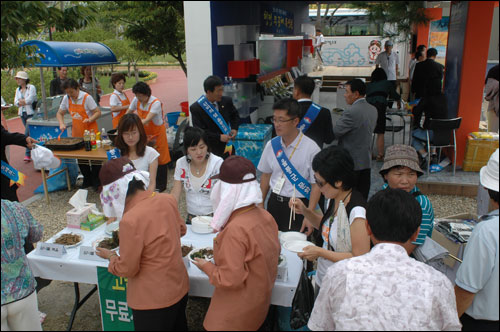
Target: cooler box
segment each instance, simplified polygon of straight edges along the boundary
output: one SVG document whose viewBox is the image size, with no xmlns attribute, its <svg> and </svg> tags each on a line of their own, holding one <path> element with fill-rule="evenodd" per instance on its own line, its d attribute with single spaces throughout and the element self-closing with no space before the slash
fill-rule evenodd
<svg viewBox="0 0 500 332">
<path fill-rule="evenodd" d="M 494 133 L 481 133 L 472 133 L 468 135 L 467 140 L 464 159 L 463 164 L 463 170 L 468 171 L 479 172 L 481 168 L 486 165 L 491 155 L 499 146 L 499 138 L 498 134 Z"/>
<path fill-rule="evenodd" d="M 272 134 L 272 125 L 266 124 L 244 124 L 239 126 L 238 132 L 234 144 L 237 155 L 242 156 L 252 161 L 256 168 L 257 166 L 265 146 L 270 139 Z"/>
</svg>

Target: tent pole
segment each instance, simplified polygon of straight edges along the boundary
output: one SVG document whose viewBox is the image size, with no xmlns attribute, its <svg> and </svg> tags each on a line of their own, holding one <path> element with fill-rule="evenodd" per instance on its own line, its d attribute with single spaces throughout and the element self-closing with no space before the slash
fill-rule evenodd
<svg viewBox="0 0 500 332">
<path fill-rule="evenodd" d="M 48 120 L 48 112 L 47 108 L 46 95 L 44 79 L 43 71 L 43 67 L 40 67 L 41 86 L 42 94 L 43 106 L 44 116 L 44 120 Z"/>
</svg>

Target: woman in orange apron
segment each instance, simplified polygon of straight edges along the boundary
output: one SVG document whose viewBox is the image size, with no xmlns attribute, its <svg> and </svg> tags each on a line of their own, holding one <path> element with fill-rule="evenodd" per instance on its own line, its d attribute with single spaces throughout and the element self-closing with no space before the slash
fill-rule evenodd
<svg viewBox="0 0 500 332">
<path fill-rule="evenodd" d="M 138 82 L 133 86 L 132 91 L 135 96 L 127 113 L 137 111 L 138 116 L 141 118 L 147 135 L 150 142 L 154 142 L 153 146 L 160 155 L 158 159 L 158 169 L 156 179 L 156 189 L 161 192 L 167 189 L 167 164 L 171 161 L 166 133 L 166 129 L 163 116 L 162 105 L 158 98 L 151 96 L 151 89 L 145 82 Z"/>
<path fill-rule="evenodd" d="M 113 120 L 112 118 L 112 122 L 113 128 L 117 128 L 121 117 L 125 114 L 129 107 L 130 103 L 128 98 L 123 91 L 124 89 L 126 80 L 124 75 L 120 73 L 114 73 L 111 77 L 110 81 L 114 89 L 115 89 L 110 98 L 110 103 Z"/>
<path fill-rule="evenodd" d="M 63 131 L 67 128 L 64 123 L 64 114 L 67 110 L 72 118 L 72 137 L 83 137 L 85 130 L 93 130 L 96 134 L 98 131 L 98 126 L 96 120 L 101 116 L 101 112 L 91 95 L 84 92 L 80 91 L 78 83 L 72 79 L 68 79 L 62 87 L 66 94 L 62 101 L 56 116 L 59 122 L 60 130 Z M 99 183 L 99 175 L 100 165 L 87 165 L 79 163 L 80 170 L 84 178 L 82 188 L 86 188 L 92 186 L 97 190 Z"/>
</svg>

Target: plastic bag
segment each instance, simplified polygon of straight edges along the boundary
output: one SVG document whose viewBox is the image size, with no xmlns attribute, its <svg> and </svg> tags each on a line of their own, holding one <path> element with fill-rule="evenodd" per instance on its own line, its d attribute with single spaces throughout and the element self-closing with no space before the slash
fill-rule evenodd
<svg viewBox="0 0 500 332">
<path fill-rule="evenodd" d="M 297 287 L 293 300 L 292 305 L 292 309 L 290 317 L 290 325 L 292 329 L 299 329 L 307 324 L 313 309 L 314 303 L 314 289 L 310 279 L 308 278 L 307 273 L 305 269 L 303 269 Z"/>
</svg>

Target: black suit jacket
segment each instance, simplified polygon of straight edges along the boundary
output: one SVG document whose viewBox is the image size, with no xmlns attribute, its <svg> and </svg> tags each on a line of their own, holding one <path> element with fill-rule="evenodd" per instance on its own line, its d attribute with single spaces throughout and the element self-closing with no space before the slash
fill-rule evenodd
<svg viewBox="0 0 500 332">
<path fill-rule="evenodd" d="M 425 61 L 417 63 L 415 67 L 412 83 L 412 92 L 415 92 L 417 98 L 421 98 L 425 96 L 432 96 L 439 95 L 441 92 L 444 66 L 432 59 L 426 59 Z"/>
<path fill-rule="evenodd" d="M 16 145 L 26 147 L 27 145 L 26 138 L 27 138 L 24 134 L 18 133 L 11 133 L 6 130 L 2 125 L 1 127 L 1 160 L 8 164 L 5 151 L 6 146 L 11 145 Z M 1 198 L 6 199 L 12 201 L 19 201 L 16 193 L 18 186 L 17 184 L 10 186 L 10 181 L 7 177 L 2 174 L 1 177 Z"/>
<path fill-rule="evenodd" d="M 328 144 L 332 142 L 334 138 L 332 120 L 330 111 L 326 108 L 322 107 L 315 121 L 311 124 L 309 128 L 304 134 L 316 142 L 321 150 L 324 143 Z M 300 120 L 304 117 L 307 111 L 312 103 L 311 101 L 299 101 L 300 111 Z"/>
<path fill-rule="evenodd" d="M 211 149 L 211 152 L 218 156 L 223 157 L 225 147 L 226 143 L 220 141 L 220 136 L 222 132 L 218 126 L 202 108 L 196 101 L 190 107 L 190 111 L 192 115 L 193 126 L 203 129 L 207 134 L 209 142 L 207 143 Z M 238 129 L 239 125 L 239 114 L 234 106 L 231 98 L 223 96 L 221 101 L 217 102 L 219 111 L 222 116 L 232 129 Z"/>
</svg>

